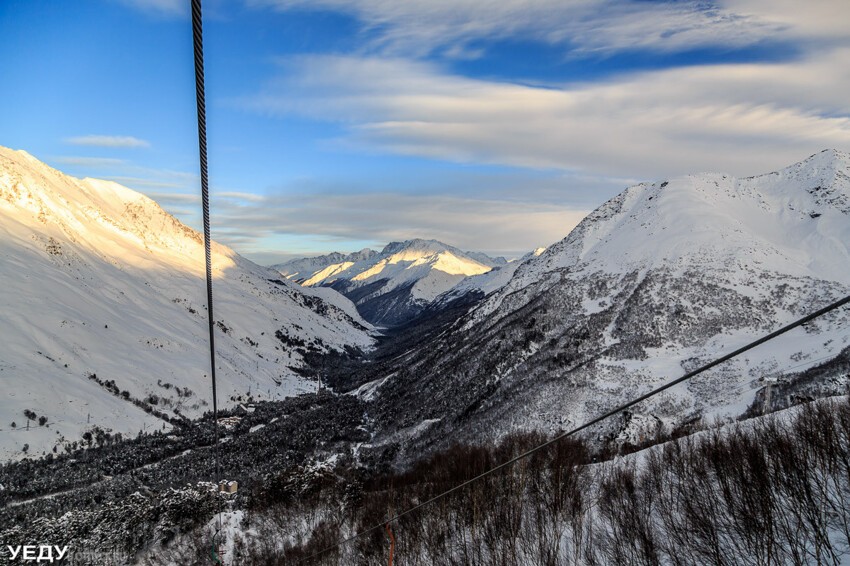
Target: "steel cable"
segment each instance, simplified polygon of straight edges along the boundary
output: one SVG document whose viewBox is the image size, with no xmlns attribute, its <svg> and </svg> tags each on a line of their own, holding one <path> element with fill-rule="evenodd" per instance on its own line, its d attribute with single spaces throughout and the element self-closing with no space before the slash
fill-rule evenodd
<svg viewBox="0 0 850 566">
<path fill-rule="evenodd" d="M 214 442 L 213 448 L 215 461 L 216 489 L 220 480 L 219 443 L 219 429 L 217 413 L 216 370 L 214 331 L 215 327 L 212 278 L 210 221 L 208 175 L 207 141 L 205 99 L 202 20 L 201 0 L 192 0 L 191 7 L 192 15 L 193 42 L 198 132 L 203 221 L 207 300 L 213 414 Z M 219 501 L 218 530 L 214 536 L 214 544 L 222 529 L 222 512 L 221 501 Z M 221 563 L 214 548 L 212 554 L 215 562 Z M 220 498 L 217 492 L 216 497 Z"/>
<path fill-rule="evenodd" d="M 588 421 L 581 425 L 490 469 L 483 472 L 404 511 L 394 515 L 382 522 L 359 532 L 334 545 L 325 548 L 297 562 L 299 564 L 310 561 L 326 553 L 339 548 L 375 531 L 382 529 L 403 517 L 408 515 L 507 467 L 570 436 L 574 435 L 670 388 L 694 377 L 745 352 L 845 305 L 850 303 L 850 294 L 844 298 L 795 321 L 732 352 L 714 360 L 634 399 Z"/>
</svg>

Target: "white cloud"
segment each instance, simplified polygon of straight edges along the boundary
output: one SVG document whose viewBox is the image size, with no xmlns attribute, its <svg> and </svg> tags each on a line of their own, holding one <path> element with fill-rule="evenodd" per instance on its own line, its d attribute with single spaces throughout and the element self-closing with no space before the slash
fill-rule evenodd
<svg viewBox="0 0 850 566">
<path fill-rule="evenodd" d="M 219 191 L 213 190 L 211 197 L 216 198 L 228 199 L 236 201 L 262 202 L 266 199 L 263 196 L 253 193 L 233 191 Z"/>
<path fill-rule="evenodd" d="M 186 172 L 140 166 L 124 159 L 101 157 L 77 156 L 62 156 L 51 159 L 51 163 L 69 168 L 69 173 L 83 177 L 91 177 L 113 181 L 146 194 L 166 207 L 174 203 L 183 205 L 187 202 L 199 202 L 200 198 L 191 193 L 198 185 L 198 175 Z"/>
<path fill-rule="evenodd" d="M 158 192 L 146 191 L 145 195 L 152 199 L 162 206 L 165 207 L 173 205 L 200 204 L 201 202 L 201 194 L 165 192 Z M 192 214 L 197 214 L 197 211 L 193 211 Z"/>
<path fill-rule="evenodd" d="M 114 148 L 143 148 L 150 147 L 150 142 L 130 136 L 88 135 L 68 138 L 65 141 L 70 144 L 75 145 Z"/>
<path fill-rule="evenodd" d="M 189 14 L 189 0 L 118 0 L 122 3 L 131 7 L 148 13 L 165 16 L 184 16 Z"/>
<path fill-rule="evenodd" d="M 392 193 L 367 193 L 354 195 L 274 196 L 247 203 L 217 200 L 213 202 L 213 213 L 217 228 L 215 239 L 244 251 L 268 250 L 267 239 L 280 235 L 295 235 L 320 239 L 332 248 L 354 241 L 386 242 L 417 237 L 434 238 L 465 249 L 502 252 L 506 250 L 522 252 L 560 240 L 588 213 L 562 205 L 542 204 L 527 201 L 466 198 L 443 195 L 415 195 Z"/>
<path fill-rule="evenodd" d="M 815 40 L 821 42 L 837 42 L 844 45 L 850 43 L 847 22 L 850 18 L 850 5 L 844 0 L 810 0 L 803 2 L 796 0 L 719 0 L 719 3 L 725 10 L 753 18 L 782 30 L 782 35 L 791 38 Z"/>
<path fill-rule="evenodd" d="M 175 181 L 157 180 L 141 177 L 119 176 L 111 175 L 106 177 L 107 180 L 110 180 L 126 186 L 131 186 L 135 188 L 143 187 L 148 188 L 182 188 L 185 184 Z"/>
<path fill-rule="evenodd" d="M 250 4 L 284 10 L 295 9 L 332 10 L 350 14 L 360 19 L 375 38 L 372 47 L 391 53 L 418 56 L 437 51 L 464 56 L 475 55 L 476 49 L 465 49 L 471 42 L 517 37 L 564 45 L 583 51 L 609 52 L 641 48 L 659 51 L 677 51 L 708 46 L 731 48 L 754 45 L 767 40 L 807 37 L 845 37 L 846 23 L 850 18 L 850 5 L 844 0 L 719 0 L 715 3 L 698 0 L 670 2 L 643 2 L 623 0 L 426 0 L 415 2 L 392 0 L 249 0 Z"/>
<path fill-rule="evenodd" d="M 98 157 L 72 156 L 61 156 L 53 159 L 52 161 L 61 165 L 65 165 L 77 167 L 92 168 L 96 169 L 109 168 L 126 165 L 126 161 L 122 159 Z"/>
<path fill-rule="evenodd" d="M 737 174 L 754 174 L 792 163 L 824 148 L 850 148 L 850 48 L 839 48 L 814 58 L 785 63 L 690 67 L 628 75 L 600 83 L 569 84 L 548 88 L 467 78 L 445 73 L 438 66 L 401 59 L 320 56 L 308 57 L 286 67 L 286 73 L 264 91 L 240 102 L 248 108 L 273 115 L 295 113 L 338 122 L 346 128 L 349 141 L 392 152 L 456 161 L 584 171 L 599 174 L 650 178 L 711 169 Z"/>
</svg>

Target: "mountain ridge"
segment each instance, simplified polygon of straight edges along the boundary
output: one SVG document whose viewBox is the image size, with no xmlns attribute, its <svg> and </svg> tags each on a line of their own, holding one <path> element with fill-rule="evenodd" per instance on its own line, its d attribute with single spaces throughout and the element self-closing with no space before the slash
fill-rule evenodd
<svg viewBox="0 0 850 566">
<path fill-rule="evenodd" d="M 466 252 L 438 241 L 417 238 L 409 240 L 389 243 L 379 252 L 364 250 L 347 255 L 336 253 L 316 258 L 298 259 L 272 266 L 285 277 L 293 279 L 307 287 L 329 286 L 351 299 L 365 318 L 374 324 L 395 326 L 409 322 L 421 314 L 432 301 L 468 276 L 481 274 L 508 263 L 503 257 L 491 258 L 484 253 Z"/>
<path fill-rule="evenodd" d="M 456 437 L 498 436 L 515 430 L 538 429 L 548 433 L 576 424 L 728 351 L 847 294 L 850 289 L 850 226 L 846 204 L 850 188 L 850 160 L 845 152 L 826 151 L 777 172 L 737 179 L 724 174 L 701 174 L 632 186 L 590 213 L 568 236 L 518 266 L 510 280 L 480 301 L 424 349 L 405 354 L 378 379 L 372 392 L 385 433 L 434 421 L 420 442 L 439 442 L 450 429 Z M 672 426 L 686 418 L 730 418 L 746 412 L 760 398 L 760 377 L 778 372 L 787 383 L 783 402 L 805 390 L 794 371 L 783 374 L 781 368 L 819 359 L 835 360 L 850 355 L 846 308 L 780 341 L 752 352 L 639 408 L 649 420 Z M 836 373 L 838 365 L 805 388 L 807 396 L 842 392 L 850 377 Z"/>
<path fill-rule="evenodd" d="M 153 200 L 113 182 L 69 177 L 27 154 L 0 147 L 0 286 L 5 297 L 0 326 L 5 330 L 0 349 L 0 375 L 11 393 L 0 401 L 0 457 L 21 457 L 24 444 L 36 454 L 79 440 L 83 432 L 95 426 L 127 435 L 146 428 L 170 428 L 172 421 L 199 416 L 207 409 L 209 361 L 202 237 L 165 212 Z M 372 327 L 358 315 L 351 302 L 327 290 L 313 290 L 280 280 L 276 272 L 254 264 L 223 245 L 212 243 L 212 260 L 216 306 L 217 367 L 220 404 L 227 406 L 248 398 L 278 398 L 314 389 L 315 385 L 299 375 L 307 356 L 314 352 L 372 348 L 374 340 Z M 47 425 L 27 428 L 26 409 L 47 418 Z"/>
</svg>

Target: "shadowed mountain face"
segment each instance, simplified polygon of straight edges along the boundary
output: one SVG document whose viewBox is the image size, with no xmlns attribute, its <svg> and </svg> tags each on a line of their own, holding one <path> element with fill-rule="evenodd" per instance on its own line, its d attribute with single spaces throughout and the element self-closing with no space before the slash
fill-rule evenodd
<svg viewBox="0 0 850 566">
<path fill-rule="evenodd" d="M 133 435 L 140 430 L 167 429 L 182 416 L 195 417 L 210 409 L 209 357 L 203 238 L 168 214 L 149 198 L 112 182 L 68 177 L 23 152 L 0 148 L 0 334 L 0 378 L 7 393 L 0 397 L 0 459 L 21 456 L 23 444 L 35 455 L 78 439 L 93 426 Z M 218 393 L 220 405 L 229 406 L 250 396 L 259 399 L 280 398 L 316 388 L 299 375 L 305 356 L 317 352 L 369 349 L 373 343 L 368 325 L 346 299 L 328 289 L 308 289 L 281 279 L 278 273 L 248 261 L 226 247 L 213 244 Z M 41 427 L 24 410 L 47 420 Z"/>
<path fill-rule="evenodd" d="M 376 325 L 390 327 L 402 325 L 420 316 L 426 307 L 440 295 L 448 291 L 469 276 L 483 274 L 508 263 L 503 257 L 493 259 L 481 253 L 465 252 L 437 241 L 416 239 L 403 242 L 391 242 L 380 252 L 364 250 L 346 256 L 336 253 L 321 257 L 300 259 L 272 266 L 284 276 L 309 287 L 326 286 L 335 289 L 353 301 L 364 318 Z"/>
<path fill-rule="evenodd" d="M 744 179 L 704 174 L 631 187 L 592 213 L 564 240 L 513 263 L 471 276 L 434 299 L 433 273 L 461 272 L 471 264 L 437 241 L 395 243 L 379 254 L 364 250 L 356 261 L 369 263 L 355 275 L 304 288 L 221 247 L 214 246 L 219 392 L 225 403 L 311 393 L 237 409 L 214 425 L 212 414 L 190 423 L 181 418 L 205 412 L 207 351 L 201 238 L 144 197 L 112 183 L 68 178 L 24 154 L 0 148 L 0 354 L 0 376 L 8 394 L 0 397 L 0 448 L 11 458 L 57 448 L 72 448 L 66 455 L 10 464 L 0 471 L 0 521 L 11 544 L 27 544 L 33 535 L 18 525 L 35 525 L 39 540 L 72 540 L 87 547 L 162 548 L 169 563 L 189 563 L 210 547 L 200 533 L 182 555 L 175 533 L 211 522 L 215 483 L 167 489 L 213 478 L 238 478 L 240 491 L 252 494 L 251 530 L 241 508 L 227 513 L 237 521 L 226 532 L 256 536 L 257 563 L 270 563 L 266 542 L 273 527 L 284 541 L 298 522 L 305 541 L 341 538 L 400 500 L 390 486 L 405 486 L 407 507 L 544 441 L 544 434 L 573 427 L 850 292 L 850 157 L 830 150 L 778 172 Z M 604 540 L 613 525 L 633 525 L 634 507 L 658 500 L 652 486 L 678 483 L 669 505 L 706 489 L 666 470 L 692 470 L 695 455 L 748 486 L 754 476 L 735 458 L 743 453 L 759 467 L 767 453 L 778 476 L 797 477 L 790 491 L 776 490 L 773 480 L 761 481 L 756 499 L 788 502 L 790 514 L 799 512 L 805 484 L 822 480 L 821 466 L 795 472 L 806 453 L 835 460 L 843 447 L 839 403 L 784 413 L 775 419 L 717 430 L 684 445 L 668 444 L 637 484 L 631 465 L 646 469 L 645 453 L 585 482 L 574 475 L 600 469 L 582 465 L 620 445 L 657 440 L 656 433 L 689 433 L 698 417 L 757 415 L 809 398 L 846 393 L 850 384 L 850 308 L 844 307 L 634 408 L 575 442 L 540 452 L 487 483 L 474 482 L 476 502 L 492 503 L 495 489 L 532 514 L 553 512 L 543 525 L 558 525 L 564 507 L 548 497 L 568 487 L 586 511 L 568 515 Z M 339 286 L 375 318 L 403 311 L 411 297 L 431 298 L 421 316 L 384 333 L 378 346 L 352 303 L 325 285 Z M 314 519 L 340 513 L 352 515 L 333 531 Z M 476 444 L 434 456 L 431 450 L 466 441 Z M 435 512 L 440 523 L 454 510 L 448 497 Z M 548 528 L 554 549 L 562 545 L 564 528 Z M 121 441 L 109 432 L 156 431 Z M 495 513 L 507 540 L 514 536 L 504 514 Z M 796 518 L 803 520 L 826 505 L 818 500 Z M 81 432 L 89 437 L 86 451 L 72 453 Z M 300 376 L 322 374 L 322 392 Z M 627 499 L 607 524 L 597 519 Z M 414 472 L 383 476 L 394 464 Z M 494 524 L 472 517 L 479 530 Z M 840 510 L 840 493 L 827 503 Z M 753 430 L 752 445 L 739 431 Z M 716 441 L 729 433 L 725 449 Z M 544 530 L 526 529 L 532 539 Z"/>
<path fill-rule="evenodd" d="M 402 352 L 360 391 L 374 401 L 376 422 L 381 423 L 388 439 L 405 433 L 411 450 L 417 450 L 416 438 L 424 443 L 441 442 L 451 430 L 453 439 L 498 435 L 514 430 L 538 429 L 549 432 L 573 426 L 850 293 L 850 159 L 846 153 L 827 151 L 775 173 L 740 179 L 720 174 L 701 174 L 631 187 L 593 212 L 564 239 L 517 266 L 512 276 L 451 325 L 421 339 L 422 347 Z M 651 432 L 640 427 L 669 426 L 694 417 L 739 416 L 764 398 L 765 379 L 784 383 L 781 404 L 794 400 L 796 381 L 803 379 L 807 396 L 844 393 L 848 382 L 846 358 L 850 347 L 850 314 L 846 307 L 721 366 L 642 405 L 629 419 L 608 433 L 640 436 Z"/>
<path fill-rule="evenodd" d="M 743 179 L 708 173 L 631 187 L 593 212 L 562 241 L 512 264 L 469 254 L 429 239 L 392 243 L 383 250 L 313 261 L 300 286 L 250 262 L 223 246 L 214 246 L 219 395 L 225 405 L 251 398 L 276 398 L 312 390 L 310 361 L 324 353 L 368 350 L 374 343 L 367 318 L 404 334 L 397 351 L 359 369 L 354 377 L 379 433 L 413 448 L 448 438 L 492 436 L 515 430 L 539 429 L 548 432 L 572 426 L 848 293 L 850 286 L 850 159 L 846 153 L 826 151 L 778 172 Z M 0 148 L 0 288 L 6 298 L 0 317 L 0 373 L 11 394 L 0 399 L 3 457 L 20 457 L 23 443 L 40 452 L 76 439 L 92 425 L 130 434 L 145 428 L 168 428 L 173 421 L 207 411 L 208 369 L 202 239 L 145 197 L 114 183 L 69 178 L 23 153 Z M 644 404 L 616 434 L 641 435 L 648 423 L 666 427 L 697 416 L 737 416 L 766 401 L 765 378 L 777 385 L 770 404 L 786 403 L 794 396 L 843 392 L 847 384 L 848 312 L 846 308 Z M 34 413 L 49 424 L 21 437 L 22 428 Z"/>
</svg>

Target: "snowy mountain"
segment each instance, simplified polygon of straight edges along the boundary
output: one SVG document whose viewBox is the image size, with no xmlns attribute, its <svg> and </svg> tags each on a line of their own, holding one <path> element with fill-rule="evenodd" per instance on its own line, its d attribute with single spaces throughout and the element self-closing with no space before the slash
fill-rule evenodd
<svg viewBox="0 0 850 566">
<path fill-rule="evenodd" d="M 367 248 L 348 254 L 336 252 L 319 256 L 293 259 L 283 263 L 269 266 L 273 269 L 277 270 L 285 277 L 300 284 L 329 267 L 334 266 L 352 265 L 357 262 L 367 261 L 380 252 Z"/>
<path fill-rule="evenodd" d="M 494 258 L 482 252 L 465 251 L 465 254 L 469 257 L 478 262 L 491 267 L 494 268 L 506 265 L 510 262 L 504 256 L 498 256 Z"/>
<path fill-rule="evenodd" d="M 390 243 L 380 252 L 366 250 L 347 256 L 337 254 L 288 262 L 273 267 L 285 276 L 294 278 L 307 287 L 327 286 L 335 289 L 352 300 L 364 318 L 375 324 L 386 326 L 394 326 L 410 321 L 438 296 L 456 285 L 467 277 L 488 272 L 493 268 L 507 263 L 504 258 L 493 259 L 481 253 L 466 252 L 434 240 L 413 239 L 408 241 Z M 314 266 L 318 268 L 308 276 L 307 271 Z"/>
<path fill-rule="evenodd" d="M 436 298 L 434 303 L 443 304 L 462 298 L 471 296 L 484 297 L 504 287 L 509 282 L 520 265 L 529 260 L 538 256 L 544 252 L 546 248 L 540 247 L 514 260 L 495 267 L 489 272 L 468 277 Z"/>
<path fill-rule="evenodd" d="M 476 305 L 469 313 L 422 348 L 404 355 L 377 380 L 361 389 L 377 400 L 376 419 L 390 436 L 408 430 L 413 437 L 440 439 L 450 430 L 460 429 L 470 436 L 497 435 L 516 429 L 558 430 L 575 425 L 848 294 L 850 282 L 850 155 L 830 149 L 777 172 L 743 179 L 721 174 L 701 174 L 631 187 L 590 214 L 566 238 L 518 266 L 509 281 Z M 785 405 L 797 398 L 845 392 L 850 380 L 850 314 L 845 307 L 647 402 L 620 427 L 640 427 L 648 423 L 672 424 L 696 417 L 730 417 L 757 409 L 770 397 L 772 405 Z M 772 397 L 765 395 L 767 383 L 775 384 Z"/>
<path fill-rule="evenodd" d="M 25 444 L 34 455 L 76 440 L 93 427 L 125 434 L 170 427 L 169 422 L 182 416 L 195 417 L 209 410 L 210 390 L 203 238 L 168 214 L 149 198 L 112 182 L 68 177 L 23 152 L 0 148 L 0 334 L 0 378 L 6 393 L 0 397 L 0 459 L 19 457 Z M 298 375 L 309 352 L 372 347 L 371 326 L 359 317 L 352 303 L 327 289 L 306 289 L 281 279 L 278 273 L 251 263 L 223 245 L 213 245 L 218 391 L 219 403 L 225 406 L 250 398 L 277 398 L 312 389 L 316 386 Z"/>
</svg>

